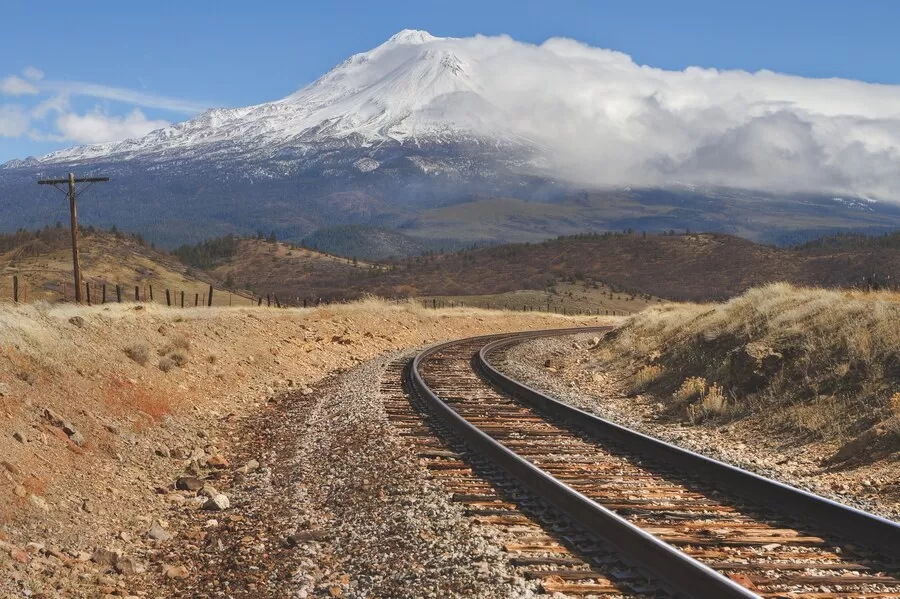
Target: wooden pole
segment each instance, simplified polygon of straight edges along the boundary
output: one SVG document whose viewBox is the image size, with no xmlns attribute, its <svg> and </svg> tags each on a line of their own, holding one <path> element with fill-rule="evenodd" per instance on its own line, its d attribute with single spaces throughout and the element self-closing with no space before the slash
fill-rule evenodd
<svg viewBox="0 0 900 599">
<path fill-rule="evenodd" d="M 87 305 L 91 307 L 91 298 L 90 283 L 89 281 L 85 281 L 86 299 Z"/>
<path fill-rule="evenodd" d="M 107 291 L 107 287 L 106 283 L 102 283 L 102 299 L 101 303 L 104 304 L 106 303 Z"/>
<path fill-rule="evenodd" d="M 197 307 L 199 304 L 199 293 L 195 293 L 195 302 L 194 306 Z"/>
<path fill-rule="evenodd" d="M 261 306 L 262 298 L 261 296 L 258 298 L 257 307 L 259 307 Z"/>
<path fill-rule="evenodd" d="M 19 288 L 18 277 L 15 275 L 13 275 L 13 293 L 14 303 L 18 303 L 19 299 Z"/>
<path fill-rule="evenodd" d="M 171 307 L 170 289 L 166 289 L 166 305 L 170 307 Z"/>
<path fill-rule="evenodd" d="M 106 182 L 109 178 L 103 177 L 75 178 L 74 173 L 70 172 L 67 179 L 43 180 L 38 180 L 39 185 L 49 184 L 54 186 L 67 183 L 68 185 L 68 194 L 70 206 L 70 215 L 71 235 L 73 262 L 74 286 L 76 303 L 82 303 L 81 274 L 78 247 L 78 232 L 77 207 L 75 185 L 77 183 L 89 183 Z"/>
<path fill-rule="evenodd" d="M 78 246 L 78 233 L 77 206 L 75 188 L 75 176 L 71 171 L 68 175 L 68 180 L 70 211 L 71 238 L 72 248 L 75 297 L 75 302 L 80 304 L 82 302 L 81 283 L 81 276 Z"/>
<path fill-rule="evenodd" d="M 181 308 L 184 308 L 184 305 L 185 293 L 183 289 L 180 293 L 180 300 Z"/>
<path fill-rule="evenodd" d="M 211 307 L 212 306 L 213 298 L 213 286 L 211 285 L 210 284 L 209 289 L 208 300 L 207 307 Z"/>
<path fill-rule="evenodd" d="M 281 308 L 280 302 L 279 301 L 277 297 L 277 295 L 273 294 L 273 298 L 275 302 L 277 308 Z"/>
<path fill-rule="evenodd" d="M 116 284 L 116 290 L 117 302 L 120 303 L 122 302 L 121 290 L 121 286 L 118 284 Z"/>
<path fill-rule="evenodd" d="M 22 289 L 23 299 L 23 303 L 27 303 L 28 301 L 28 286 L 27 281 L 23 281 Z"/>
<path fill-rule="evenodd" d="M 152 285 L 153 284 L 149 285 L 149 298 L 152 303 L 153 300 L 153 289 Z"/>
<path fill-rule="evenodd" d="M 266 296 L 267 302 L 267 307 L 271 307 L 271 298 L 270 294 L 267 294 L 267 298 Z"/>
<path fill-rule="evenodd" d="M 139 290 L 139 286 L 136 285 L 135 288 L 135 302 L 139 302 L 140 300 Z"/>
</svg>

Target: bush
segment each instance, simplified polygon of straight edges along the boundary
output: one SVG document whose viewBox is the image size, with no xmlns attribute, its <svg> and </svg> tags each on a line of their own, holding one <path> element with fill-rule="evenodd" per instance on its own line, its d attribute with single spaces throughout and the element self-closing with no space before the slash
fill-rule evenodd
<svg viewBox="0 0 900 599">
<path fill-rule="evenodd" d="M 661 377 L 663 370 L 659 365 L 646 365 L 635 373 L 630 387 L 630 391 L 633 395 L 646 389 L 648 386 Z"/>
<path fill-rule="evenodd" d="M 146 343 L 133 343 L 123 349 L 124 353 L 132 360 L 142 366 L 146 364 L 149 358 L 149 349 Z"/>
<path fill-rule="evenodd" d="M 158 368 L 162 371 L 167 373 L 175 367 L 176 365 L 175 361 L 167 357 L 165 357 L 160 360 L 158 364 Z"/>
<path fill-rule="evenodd" d="M 688 418 L 690 422 L 695 424 L 706 420 L 715 418 L 726 413 L 728 405 L 722 389 L 719 385 L 714 384 L 709 387 L 708 391 L 704 394 L 699 402 L 688 406 L 687 411 Z"/>
<path fill-rule="evenodd" d="M 683 381 L 679 388 L 673 395 L 673 399 L 678 403 L 684 403 L 692 401 L 697 398 L 702 396 L 705 392 L 707 387 L 707 381 L 702 377 L 690 377 Z"/>
</svg>

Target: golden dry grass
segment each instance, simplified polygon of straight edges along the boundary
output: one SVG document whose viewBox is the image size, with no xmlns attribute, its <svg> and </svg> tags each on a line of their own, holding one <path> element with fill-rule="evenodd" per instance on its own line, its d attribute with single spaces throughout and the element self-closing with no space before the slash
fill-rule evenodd
<svg viewBox="0 0 900 599">
<path fill-rule="evenodd" d="M 774 426 L 802 432 L 821 439 L 847 440 L 876 425 L 900 422 L 900 294 L 893 292 L 839 291 L 797 287 L 781 283 L 753 289 L 722 304 L 671 304 L 650 308 L 632 317 L 607 346 L 624 371 L 636 362 L 658 364 L 665 372 L 649 385 L 650 390 L 672 398 L 676 404 L 690 403 L 688 418 L 697 422 L 714 415 L 739 416 L 753 414 L 764 416 Z"/>
</svg>

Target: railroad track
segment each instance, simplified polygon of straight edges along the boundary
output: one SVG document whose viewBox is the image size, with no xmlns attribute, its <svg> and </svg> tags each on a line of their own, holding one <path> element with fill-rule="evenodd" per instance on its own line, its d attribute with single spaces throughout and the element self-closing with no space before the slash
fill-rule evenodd
<svg viewBox="0 0 900 599">
<path fill-rule="evenodd" d="M 414 406 L 387 405 L 390 416 L 409 426 L 406 434 L 433 447 L 421 452 L 431 471 L 471 479 L 458 484 L 454 497 L 483 518 L 522 525 L 520 532 L 510 525 L 511 535 L 522 542 L 507 544 L 507 550 L 532 549 L 537 557 L 518 560 L 528 566 L 530 576 L 544 578 L 544 589 L 572 595 L 663 595 L 668 591 L 690 597 L 900 598 L 900 525 L 677 448 L 571 408 L 505 377 L 490 364 L 490 356 L 510 345 L 537 336 L 592 331 L 583 329 L 466 339 L 433 347 L 418 355 L 406 372 L 407 385 L 413 392 Z M 442 448 L 429 441 L 435 434 L 449 444 Z M 510 482 L 498 485 L 485 480 L 499 476 Z"/>
</svg>

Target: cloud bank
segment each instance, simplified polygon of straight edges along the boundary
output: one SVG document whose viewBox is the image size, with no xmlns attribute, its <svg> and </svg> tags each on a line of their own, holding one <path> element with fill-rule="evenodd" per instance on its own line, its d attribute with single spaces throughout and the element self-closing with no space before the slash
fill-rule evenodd
<svg viewBox="0 0 900 599">
<path fill-rule="evenodd" d="M 551 39 L 538 46 L 521 43 L 504 36 L 431 41 L 459 53 L 469 62 L 482 94 L 504 111 L 511 130 L 542 145 L 551 168 L 567 179 L 590 185 L 660 185 L 673 184 L 719 185 L 790 192 L 829 191 L 900 200 L 900 87 L 840 79 L 814 79 L 762 71 L 752 73 L 691 67 L 681 71 L 670 71 L 637 64 L 625 53 L 591 47 L 569 39 Z"/>
</svg>

